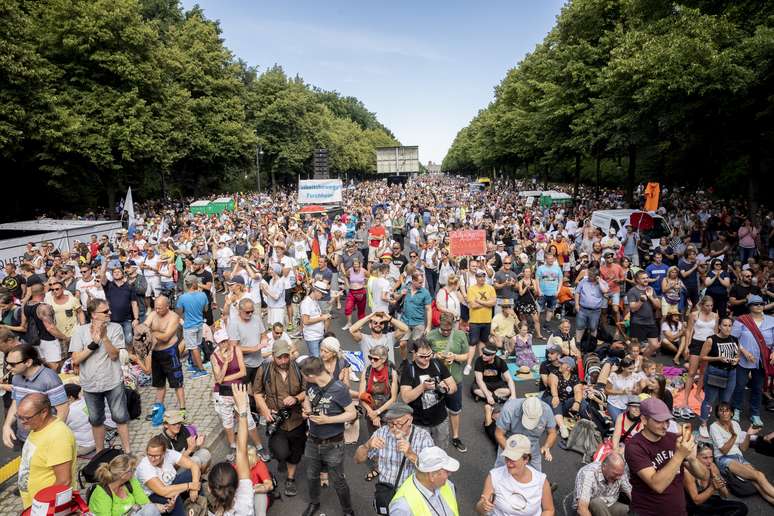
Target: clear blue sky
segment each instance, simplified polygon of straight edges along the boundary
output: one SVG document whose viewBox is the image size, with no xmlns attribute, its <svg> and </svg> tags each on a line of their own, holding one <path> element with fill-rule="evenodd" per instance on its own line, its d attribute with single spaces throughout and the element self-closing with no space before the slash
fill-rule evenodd
<svg viewBox="0 0 774 516">
<path fill-rule="evenodd" d="M 186 10 L 198 2 L 208 18 L 219 20 L 227 46 L 239 57 L 262 71 L 277 62 L 290 75 L 299 74 L 307 82 L 323 88 L 358 97 L 396 136 L 404 145 L 419 145 L 421 162 L 442 160 L 458 131 L 492 100 L 494 88 L 511 68 L 539 43 L 552 26 L 564 0 L 456 1 L 425 0 L 380 2 L 370 0 L 350 1 L 289 0 L 283 1 L 229 0 L 182 0 Z"/>
</svg>

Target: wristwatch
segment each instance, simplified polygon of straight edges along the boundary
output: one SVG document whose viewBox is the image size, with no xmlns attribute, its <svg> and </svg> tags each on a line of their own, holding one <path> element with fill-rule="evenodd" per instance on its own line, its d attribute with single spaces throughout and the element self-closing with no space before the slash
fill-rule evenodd
<svg viewBox="0 0 774 516">
<path fill-rule="evenodd" d="M 242 411 L 244 412 L 237 412 L 237 413 L 240 418 L 243 417 L 247 417 L 248 413 L 247 411 Z"/>
</svg>

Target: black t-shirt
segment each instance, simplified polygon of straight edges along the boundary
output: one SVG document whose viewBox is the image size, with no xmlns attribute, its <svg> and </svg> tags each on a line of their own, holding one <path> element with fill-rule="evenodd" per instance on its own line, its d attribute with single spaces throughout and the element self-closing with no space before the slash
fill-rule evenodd
<svg viewBox="0 0 774 516">
<path fill-rule="evenodd" d="M 739 347 L 738 340 L 735 336 L 731 335 L 727 337 L 721 337 L 717 335 L 713 335 L 710 337 L 711 341 L 711 348 L 708 354 L 708 357 L 722 357 L 731 360 L 739 355 Z M 721 369 L 729 370 L 735 367 L 730 363 L 719 361 L 713 361 L 708 364 Z"/>
<path fill-rule="evenodd" d="M 16 274 L 12 276 L 7 276 L 3 278 L 0 284 L 8 290 L 15 298 L 20 299 L 22 296 L 22 285 L 26 284 L 26 280 L 21 274 Z"/>
<path fill-rule="evenodd" d="M 205 270 L 200 270 L 202 271 L 192 273 L 199 279 L 200 285 L 204 285 L 213 281 L 213 276 L 209 271 Z M 210 289 L 203 289 L 202 290 L 208 298 L 208 302 L 210 303 L 212 302 L 212 298 Z"/>
<path fill-rule="evenodd" d="M 29 303 L 24 306 L 24 315 L 26 316 L 28 323 L 28 334 L 29 332 L 29 325 L 35 324 L 37 328 L 40 340 L 52 341 L 57 339 L 53 335 L 49 333 L 44 324 L 37 314 L 37 307 L 43 303 L 38 302 L 36 303 Z"/>
<path fill-rule="evenodd" d="M 392 262 L 395 266 L 397 266 L 401 274 L 403 273 L 406 266 L 408 262 L 408 259 L 402 254 L 398 255 L 393 255 Z"/>
<path fill-rule="evenodd" d="M 506 361 L 496 355 L 494 359 L 491 363 L 486 363 L 481 356 L 478 356 L 474 363 L 474 371 L 482 373 L 484 383 L 490 391 L 500 388 L 507 384 L 502 377 L 503 373 L 507 373 L 508 370 Z"/>
<path fill-rule="evenodd" d="M 137 294 L 135 289 L 127 281 L 119 286 L 113 281 L 108 281 L 104 286 L 105 295 L 111 312 L 111 321 L 119 323 L 132 320 L 134 317 L 131 305 L 131 301 L 137 301 Z"/>
<path fill-rule="evenodd" d="M 313 405 L 312 410 L 314 411 L 319 410 L 319 415 L 334 416 L 342 414 L 348 406 L 352 403 L 352 399 L 348 389 L 344 384 L 339 381 L 334 379 L 322 389 L 316 384 L 310 383 L 307 388 L 306 395 Z M 334 437 L 344 432 L 344 423 L 325 424 L 321 425 L 309 420 L 309 432 L 311 436 L 320 439 L 326 439 Z M 316 404 L 312 403 L 316 398 L 321 389 L 323 392 Z"/>
<path fill-rule="evenodd" d="M 433 390 L 425 390 L 422 395 L 409 404 L 414 411 L 413 417 L 415 424 L 425 427 L 435 426 L 443 422 L 447 417 L 447 412 L 444 400 L 444 396 L 437 393 Z M 414 388 L 428 378 L 439 378 L 443 380 L 451 377 L 449 370 L 443 363 L 436 359 L 431 359 L 430 363 L 426 369 L 420 369 L 415 362 L 405 362 L 400 375 L 400 386 L 407 386 Z"/>
<path fill-rule="evenodd" d="M 167 449 L 172 449 L 181 453 L 188 448 L 187 440 L 190 435 L 185 425 L 182 425 L 177 435 L 174 439 L 168 435 L 164 432 L 158 435 L 167 443 Z"/>
<path fill-rule="evenodd" d="M 542 375 L 548 375 L 552 373 L 558 376 L 559 372 L 559 366 L 553 364 L 549 361 L 545 359 L 540 365 L 539 373 L 541 376 L 541 378 L 539 387 L 541 391 L 547 390 L 548 386 L 543 383 L 542 379 Z"/>
<path fill-rule="evenodd" d="M 759 287 L 750 285 L 746 286 L 737 283 L 732 286 L 729 293 L 729 297 L 734 298 L 737 300 L 746 299 L 749 294 L 757 295 L 761 296 L 761 291 Z M 749 309 L 746 302 L 738 305 L 731 306 L 731 309 L 735 317 L 749 313 Z"/>
</svg>

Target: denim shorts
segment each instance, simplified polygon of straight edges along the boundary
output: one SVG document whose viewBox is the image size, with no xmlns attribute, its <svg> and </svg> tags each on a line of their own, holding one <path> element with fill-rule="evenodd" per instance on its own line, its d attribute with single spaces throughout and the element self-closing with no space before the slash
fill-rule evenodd
<svg viewBox="0 0 774 516">
<path fill-rule="evenodd" d="M 578 331 L 589 328 L 593 336 L 596 333 L 598 326 L 601 313 L 601 309 L 592 310 L 586 308 L 580 307 L 576 316 L 576 327 Z"/>
<path fill-rule="evenodd" d="M 454 394 L 447 394 L 444 398 L 444 402 L 447 409 L 449 413 L 455 415 L 460 413 L 462 409 L 462 393 L 461 384 L 457 384 L 457 389 Z"/>
<path fill-rule="evenodd" d="M 549 310 L 555 309 L 557 305 L 557 298 L 558 297 L 554 296 L 545 295 L 540 297 L 539 301 L 541 308 Z"/>
<path fill-rule="evenodd" d="M 751 464 L 740 454 L 730 454 L 728 455 L 722 455 L 716 458 L 716 462 L 721 473 L 721 474 L 726 475 L 731 474 L 728 469 L 729 463 L 733 461 L 739 462 L 741 464 Z"/>
<path fill-rule="evenodd" d="M 120 424 L 128 422 L 129 418 L 127 407 L 127 402 L 123 383 L 119 383 L 116 387 L 108 391 L 93 393 L 94 392 L 83 391 L 84 398 L 88 411 L 89 421 L 92 426 L 101 426 L 105 420 L 105 403 L 109 406 L 111 417 L 115 423 Z"/>
</svg>

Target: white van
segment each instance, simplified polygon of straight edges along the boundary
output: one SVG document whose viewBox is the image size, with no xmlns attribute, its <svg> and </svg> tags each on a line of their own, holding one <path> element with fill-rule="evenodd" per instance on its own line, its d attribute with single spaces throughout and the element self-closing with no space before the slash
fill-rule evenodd
<svg viewBox="0 0 774 516">
<path fill-rule="evenodd" d="M 616 234 L 628 223 L 632 214 L 641 212 L 641 210 L 625 209 L 618 209 L 614 210 L 600 210 L 592 212 L 591 225 L 600 229 L 605 236 L 611 227 L 615 230 Z M 658 246 L 660 237 L 669 237 L 672 233 L 672 229 L 664 218 L 657 214 L 642 211 L 653 219 L 654 223 L 651 229 L 640 231 L 642 237 L 650 239 L 653 247 Z"/>
</svg>

